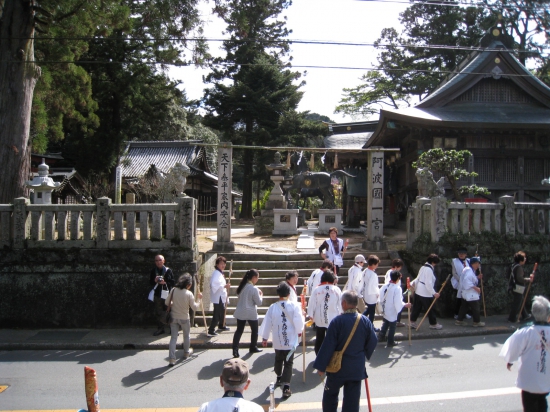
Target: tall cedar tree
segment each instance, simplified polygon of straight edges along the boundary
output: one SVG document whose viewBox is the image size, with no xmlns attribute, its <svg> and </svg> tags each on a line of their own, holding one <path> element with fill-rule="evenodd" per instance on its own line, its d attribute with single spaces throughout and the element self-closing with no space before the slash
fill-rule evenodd
<svg viewBox="0 0 550 412">
<path fill-rule="evenodd" d="M 88 52 L 82 56 L 81 66 L 91 75 L 94 98 L 98 104 L 97 115 L 100 123 L 94 135 L 82 134 L 78 130 L 68 129 L 63 149 L 64 153 L 75 160 L 84 174 L 92 170 L 100 172 L 110 168 L 116 164 L 129 140 L 176 140 L 186 136 L 186 108 L 187 101 L 184 93 L 177 89 L 177 82 L 171 80 L 164 71 L 169 64 L 201 63 L 206 51 L 204 41 L 189 41 L 188 37 L 202 37 L 200 16 L 197 7 L 198 0 L 150 0 L 138 1 L 125 0 L 121 2 L 130 9 L 130 16 L 124 27 L 118 28 L 106 37 L 91 39 Z"/>
<path fill-rule="evenodd" d="M 479 46 L 481 39 L 488 30 L 501 21 L 507 34 L 516 40 L 515 48 L 520 61 L 524 64 L 528 57 L 535 57 L 539 68 L 548 63 L 540 55 L 543 46 L 536 42 L 536 34 L 550 29 L 550 15 L 545 8 L 550 2 L 483 0 L 484 7 L 458 7 L 456 2 L 451 2 L 447 5 L 414 4 L 401 13 L 400 18 L 403 29 L 399 31 L 393 28 L 387 28 L 382 31 L 381 36 L 375 43 L 379 50 L 377 70 L 369 72 L 361 78 L 362 83 L 358 86 L 344 89 L 344 96 L 335 112 L 358 116 L 368 116 L 379 112 L 380 107 L 390 106 L 394 108 L 420 101 L 433 91 L 448 73 L 456 69 L 461 60 L 468 56 L 469 50 L 452 49 L 455 47 Z M 447 46 L 445 48 L 429 47 L 431 45 Z M 411 47 L 400 47 L 406 45 Z"/>
<path fill-rule="evenodd" d="M 207 124 L 223 132 L 225 137 L 240 145 L 260 145 L 271 146 L 283 143 L 281 134 L 277 131 L 281 116 L 286 112 L 295 110 L 304 93 L 298 91 L 302 83 L 294 84 L 301 74 L 289 70 L 290 65 L 282 60 L 288 55 L 289 43 L 283 39 L 290 33 L 286 28 L 284 21 L 278 20 L 279 16 L 292 2 L 285 0 L 253 0 L 245 2 L 238 0 L 216 0 L 214 12 L 227 23 L 226 33 L 231 37 L 222 44 L 227 56 L 214 61 L 220 65 L 206 77 L 205 81 L 214 85 L 205 91 L 204 102 L 208 112 L 205 118 Z M 247 150 L 234 158 L 242 160 L 242 181 L 243 195 L 241 217 L 251 219 L 253 198 L 252 183 L 254 176 L 254 161 L 257 157 L 253 151 Z M 238 180 L 239 176 L 234 175 L 234 181 Z"/>
<path fill-rule="evenodd" d="M 39 33 L 56 37 L 58 33 L 57 28 L 64 25 L 79 24 L 78 31 L 71 33 L 86 37 L 109 21 L 115 10 L 120 11 L 112 1 L 102 0 L 67 0 L 61 3 L 51 0 L 44 0 L 40 2 L 16 0 L 1 0 L 0 5 L 0 161 L 3 170 L 0 176 L 0 203 L 11 203 L 15 197 L 26 195 L 25 182 L 30 176 L 30 159 L 31 147 L 30 132 L 32 104 L 35 86 L 40 79 L 41 67 L 35 61 L 35 37 Z M 63 72 L 73 83 L 74 90 L 70 91 L 70 98 L 78 102 L 76 106 L 85 106 L 86 101 L 90 102 L 89 94 L 86 88 L 86 76 L 70 63 L 59 63 L 72 61 L 84 48 L 81 42 L 69 44 L 69 40 L 65 39 L 55 45 L 56 50 L 47 57 L 57 59 L 56 66 L 50 61 L 50 65 L 44 69 L 44 82 L 52 85 L 59 76 L 52 76 L 51 72 L 57 70 Z M 38 121 L 36 131 L 44 135 L 48 125 L 47 111 L 58 117 L 67 101 L 52 98 L 38 99 L 36 110 Z M 37 138 L 37 147 L 43 149 L 45 140 Z M 50 88 L 52 94 L 57 93 L 55 85 Z M 39 59 L 45 58 L 45 53 L 39 53 Z M 85 107 L 83 117 L 88 115 Z M 38 46 L 40 50 L 49 48 Z M 75 110 L 73 116 L 78 117 Z"/>
</svg>

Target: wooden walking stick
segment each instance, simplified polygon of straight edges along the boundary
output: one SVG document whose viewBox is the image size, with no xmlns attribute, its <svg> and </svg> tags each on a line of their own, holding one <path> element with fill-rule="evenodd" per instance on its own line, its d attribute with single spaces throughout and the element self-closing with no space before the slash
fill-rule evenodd
<svg viewBox="0 0 550 412">
<path fill-rule="evenodd" d="M 205 331 L 208 335 L 208 328 L 205 313 L 203 301 L 201 296 L 200 302 L 201 306 L 202 316 L 204 324 Z M 199 293 L 201 293 L 200 290 L 200 279 L 198 287 Z M 202 279 L 204 282 L 204 274 L 203 272 Z"/>
<path fill-rule="evenodd" d="M 365 384 L 367 399 L 368 404 L 368 408 L 369 412 L 372 412 L 372 407 L 370 397 L 370 393 L 368 383 L 368 378 L 365 378 Z"/>
<path fill-rule="evenodd" d="M 532 273 L 533 277 L 529 283 L 523 300 L 521 308 L 518 315 L 518 319 L 517 321 L 519 322 L 522 313 L 525 306 L 526 301 L 529 293 L 530 287 L 534 280 L 534 276 L 535 272 L 536 271 L 538 266 L 538 262 L 536 262 L 533 269 Z"/>
<path fill-rule="evenodd" d="M 225 307 L 224 317 L 223 324 L 223 328 L 227 327 L 226 326 L 226 322 L 227 308 L 229 300 L 229 291 L 231 290 L 228 290 L 227 293 L 227 297 Z M 230 263 L 229 276 L 227 282 L 229 285 L 231 280 L 232 270 L 233 260 L 231 260 Z"/>
<path fill-rule="evenodd" d="M 306 324 L 304 321 L 304 325 L 302 335 L 303 360 L 303 381 L 305 384 L 306 380 L 306 361 L 305 357 L 306 353 Z M 301 299 L 301 304 L 303 313 L 305 314 L 306 306 L 306 302 L 307 282 L 308 281 L 304 280 L 304 285 L 302 290 Z"/>
<path fill-rule="evenodd" d="M 434 299 L 428 310 L 425 314 L 421 321 L 416 328 L 417 332 L 420 327 L 425 319 L 437 300 L 437 298 L 434 298 Z M 439 294 L 440 294 L 450 278 L 452 274 L 449 274 L 446 279 L 443 283 L 438 293 Z"/>
<path fill-rule="evenodd" d="M 409 305 L 408 312 L 408 334 L 409 346 L 413 345 L 412 344 L 411 339 L 411 318 L 410 320 L 411 314 L 411 309 Z M 410 277 L 407 277 L 407 303 L 410 304 L 410 296 L 411 290 L 410 292 L 411 286 L 410 281 Z"/>
<path fill-rule="evenodd" d="M 487 317 L 486 312 L 486 308 L 484 295 L 483 280 L 483 276 L 481 270 L 481 263 L 480 266 L 480 274 L 482 277 L 480 280 L 480 285 L 482 300 L 484 316 L 485 319 Z M 478 244 L 476 244 L 476 249 L 475 256 L 478 257 L 479 257 L 478 252 Z"/>
</svg>

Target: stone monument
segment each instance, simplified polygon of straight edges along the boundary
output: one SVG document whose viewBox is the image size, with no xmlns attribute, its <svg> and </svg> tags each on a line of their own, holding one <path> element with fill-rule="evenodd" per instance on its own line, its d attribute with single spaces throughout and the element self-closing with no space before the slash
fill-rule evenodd
<svg viewBox="0 0 550 412">
<path fill-rule="evenodd" d="M 386 245 L 383 241 L 383 217 L 384 181 L 384 151 L 368 151 L 367 196 L 367 238 L 363 243 L 362 248 L 369 250 L 378 250 L 385 249 Z"/>
<path fill-rule="evenodd" d="M 232 144 L 228 142 L 219 143 L 218 150 L 218 190 L 217 213 L 217 239 L 213 244 L 213 251 L 220 252 L 230 252 L 235 251 L 235 246 L 231 239 L 231 218 L 232 196 Z"/>
<path fill-rule="evenodd" d="M 265 209 L 261 211 L 261 216 L 255 217 L 254 229 L 254 233 L 262 235 L 268 234 L 272 234 L 274 227 L 274 209 L 287 209 L 287 203 L 280 184 L 285 180 L 284 173 L 288 168 L 286 165 L 281 163 L 281 154 L 277 151 L 274 156 L 274 163 L 265 166 L 270 173 L 270 179 L 274 182 L 274 186 L 265 205 Z"/>
</svg>

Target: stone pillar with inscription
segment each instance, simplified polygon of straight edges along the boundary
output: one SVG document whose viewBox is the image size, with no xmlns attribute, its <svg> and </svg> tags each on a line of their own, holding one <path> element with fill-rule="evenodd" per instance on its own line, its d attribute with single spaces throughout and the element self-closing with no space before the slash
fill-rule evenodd
<svg viewBox="0 0 550 412">
<path fill-rule="evenodd" d="M 232 199 L 232 144 L 228 142 L 219 143 L 218 150 L 218 191 L 217 214 L 217 239 L 213 244 L 213 251 L 222 252 L 230 252 L 235 251 L 235 246 L 231 239 L 231 221 Z"/>
<path fill-rule="evenodd" d="M 380 151 L 368 151 L 367 195 L 367 238 L 363 243 L 362 248 L 369 250 L 378 250 L 385 249 L 386 245 L 383 241 L 383 218 L 384 212 L 383 208 L 384 190 L 384 152 Z"/>
</svg>

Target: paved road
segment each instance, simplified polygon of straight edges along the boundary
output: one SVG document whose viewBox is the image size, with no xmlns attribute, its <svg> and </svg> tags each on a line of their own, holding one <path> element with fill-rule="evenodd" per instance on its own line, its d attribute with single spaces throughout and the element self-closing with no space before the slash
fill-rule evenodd
<svg viewBox="0 0 550 412">
<path fill-rule="evenodd" d="M 10 385 L 5 391 L 0 393 L 0 410 L 75 410 L 86 407 L 84 392 L 84 365 L 94 367 L 98 374 L 101 411 L 128 409 L 180 408 L 184 412 L 195 411 L 201 403 L 221 395 L 218 379 L 223 362 L 230 354 L 230 349 L 198 350 L 190 360 L 178 363 L 174 368 L 167 368 L 167 351 L 0 351 L 0 385 Z M 497 352 L 506 338 L 503 334 L 460 338 L 413 341 L 413 346 L 404 345 L 390 351 L 379 345 L 367 369 L 372 400 L 375 412 L 403 411 L 405 407 L 408 412 L 438 410 L 447 412 L 482 411 L 500 412 L 509 411 L 521 411 L 520 397 L 514 385 L 516 375 L 507 371 Z M 319 377 L 313 373 L 314 352 L 309 347 L 306 355 L 307 369 L 307 383 L 302 383 L 302 356 L 297 356 L 292 388 L 295 394 L 289 399 L 280 403 L 277 409 L 297 411 L 320 410 L 322 387 Z M 272 370 L 274 356 L 271 349 L 260 354 L 243 356 L 250 362 L 252 384 L 244 396 L 261 404 L 267 404 L 268 396 L 267 386 L 274 377 Z M 360 410 L 367 411 L 366 403 Z M 275 393 L 279 401 L 280 391 Z"/>
</svg>

